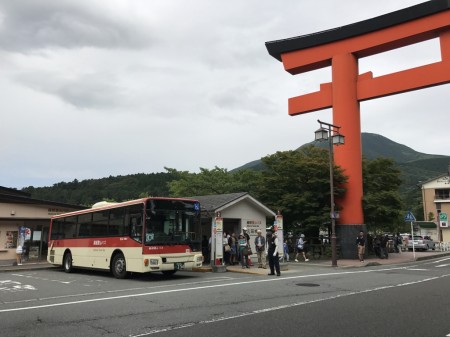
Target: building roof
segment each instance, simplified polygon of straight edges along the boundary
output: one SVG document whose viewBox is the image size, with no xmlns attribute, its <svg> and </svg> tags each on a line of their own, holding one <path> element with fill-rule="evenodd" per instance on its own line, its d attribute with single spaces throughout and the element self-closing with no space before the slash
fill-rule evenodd
<svg viewBox="0 0 450 337">
<path fill-rule="evenodd" d="M 88 207 L 83 206 L 64 203 L 46 200 L 43 200 L 31 198 L 31 194 L 26 192 L 0 186 L 0 203 L 5 203 L 28 204 L 35 204 L 55 206 L 62 207 L 69 207 L 75 209 L 85 209 Z"/>
<path fill-rule="evenodd" d="M 435 229 L 437 228 L 437 224 L 435 222 L 429 221 L 416 221 L 412 223 L 422 228 L 426 228 Z"/>
<path fill-rule="evenodd" d="M 231 206 L 241 201 L 246 200 L 262 211 L 268 216 L 275 216 L 275 213 L 251 196 L 246 192 L 241 192 L 237 193 L 221 194 L 216 195 L 198 196 L 193 196 L 189 198 L 198 200 L 200 203 L 202 211 L 209 213 L 213 216 L 217 212 L 222 211 Z"/>
<path fill-rule="evenodd" d="M 414 20 L 450 9 L 450 0 L 432 0 L 400 10 L 366 20 L 332 29 L 296 37 L 266 42 L 266 47 L 270 55 L 281 61 L 281 54 L 326 44 L 365 34 Z"/>
</svg>

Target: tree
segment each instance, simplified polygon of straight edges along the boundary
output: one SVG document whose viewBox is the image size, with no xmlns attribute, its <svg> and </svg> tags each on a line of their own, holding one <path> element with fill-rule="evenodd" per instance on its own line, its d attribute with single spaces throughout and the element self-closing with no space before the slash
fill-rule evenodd
<svg viewBox="0 0 450 337">
<path fill-rule="evenodd" d="M 168 183 L 171 196 L 178 197 L 183 197 L 203 195 L 224 194 L 228 193 L 245 192 L 254 193 L 260 180 L 261 172 L 248 169 L 238 171 L 234 173 L 228 172 L 227 169 L 216 167 L 211 170 L 204 168 L 200 168 L 200 173 L 190 173 L 186 171 L 178 171 L 172 168 L 165 168 L 175 179 Z"/>
<path fill-rule="evenodd" d="M 301 230 L 309 236 L 318 236 L 319 228 L 330 221 L 330 195 L 329 172 L 329 156 L 328 151 L 317 147 L 309 146 L 293 151 L 278 152 L 261 159 L 265 166 L 261 187 L 258 194 L 262 202 L 272 209 L 281 211 L 283 215 L 286 230 Z M 334 193 L 337 198 L 345 193 L 344 183 L 348 180 L 340 167 L 334 166 Z M 337 211 L 340 205 L 335 205 Z"/>
<path fill-rule="evenodd" d="M 365 223 L 369 231 L 379 231 L 396 232 L 403 226 L 402 213 L 403 206 L 399 191 L 399 188 L 402 182 L 400 178 L 401 172 L 392 159 L 382 158 L 378 158 L 374 160 L 363 160 L 363 185 L 364 193 L 363 200 L 363 206 Z"/>
</svg>

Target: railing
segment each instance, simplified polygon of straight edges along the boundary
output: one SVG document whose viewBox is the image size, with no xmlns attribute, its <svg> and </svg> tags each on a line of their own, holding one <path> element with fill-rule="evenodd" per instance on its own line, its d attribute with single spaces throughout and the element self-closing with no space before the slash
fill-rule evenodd
<svg viewBox="0 0 450 337">
<path fill-rule="evenodd" d="M 436 243 L 435 248 L 436 250 L 443 251 L 450 251 L 450 242 L 438 242 L 440 243 Z"/>
</svg>

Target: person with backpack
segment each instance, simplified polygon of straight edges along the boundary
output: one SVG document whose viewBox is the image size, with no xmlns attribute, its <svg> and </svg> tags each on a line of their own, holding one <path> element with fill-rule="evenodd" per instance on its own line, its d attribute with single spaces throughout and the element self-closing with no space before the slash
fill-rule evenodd
<svg viewBox="0 0 450 337">
<path fill-rule="evenodd" d="M 295 262 L 299 262 L 298 260 L 298 256 L 299 254 L 303 255 L 305 262 L 308 262 L 309 260 L 306 256 L 306 252 L 305 245 L 307 241 L 303 239 L 305 239 L 305 235 L 303 234 L 301 234 L 299 239 L 297 241 L 297 252 L 295 258 Z"/>
</svg>

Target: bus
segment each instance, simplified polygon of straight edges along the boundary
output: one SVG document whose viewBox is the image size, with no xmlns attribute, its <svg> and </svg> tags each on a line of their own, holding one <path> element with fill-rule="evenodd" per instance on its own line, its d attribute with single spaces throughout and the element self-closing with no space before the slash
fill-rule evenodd
<svg viewBox="0 0 450 337">
<path fill-rule="evenodd" d="M 62 266 L 65 272 L 70 272 L 75 268 L 83 268 L 109 270 L 115 277 L 120 279 L 125 278 L 131 273 L 161 272 L 169 276 L 180 270 L 189 270 L 202 265 L 200 206 L 199 202 L 195 200 L 175 198 L 149 197 L 120 203 L 99 203 L 98 207 L 57 215 L 51 218 L 49 234 L 47 261 L 53 265 Z"/>
</svg>

